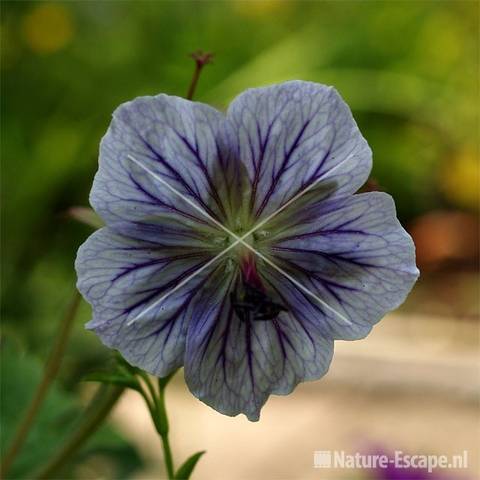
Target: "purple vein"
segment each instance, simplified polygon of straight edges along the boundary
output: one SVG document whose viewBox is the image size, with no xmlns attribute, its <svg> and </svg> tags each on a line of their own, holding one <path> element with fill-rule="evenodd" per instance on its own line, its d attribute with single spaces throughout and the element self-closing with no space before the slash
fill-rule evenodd
<svg viewBox="0 0 480 480">
<path fill-rule="evenodd" d="M 234 233 L 180 192 L 170 185 L 158 175 L 142 164 L 131 155 L 127 155 L 128 158 L 161 183 L 173 193 L 180 197 L 200 213 L 235 239 L 233 243 L 201 267 L 191 275 L 185 279 L 127 323 L 127 325 L 131 325 L 142 316 L 162 302 L 199 274 L 218 259 L 222 257 L 240 243 L 251 251 L 273 268 L 283 275 L 289 280 L 298 288 L 321 304 L 348 324 L 352 324 L 349 320 L 330 306 L 316 295 L 269 259 L 243 240 L 248 237 L 304 194 L 310 190 L 330 173 L 342 165 L 351 158 L 351 155 L 331 169 L 288 201 L 281 207 L 263 220 L 246 233 L 240 237 Z"/>
</svg>

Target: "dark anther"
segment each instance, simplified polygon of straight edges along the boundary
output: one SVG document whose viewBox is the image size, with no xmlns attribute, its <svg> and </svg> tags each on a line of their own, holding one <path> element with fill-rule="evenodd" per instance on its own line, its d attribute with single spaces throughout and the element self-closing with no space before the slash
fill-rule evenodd
<svg viewBox="0 0 480 480">
<path fill-rule="evenodd" d="M 235 313 L 240 320 L 245 322 L 250 321 L 266 321 L 276 319 L 281 311 L 289 311 L 284 306 L 274 301 L 264 292 L 248 284 L 244 283 L 244 289 L 243 294 L 240 299 L 237 290 L 230 292 L 230 300 Z"/>
</svg>

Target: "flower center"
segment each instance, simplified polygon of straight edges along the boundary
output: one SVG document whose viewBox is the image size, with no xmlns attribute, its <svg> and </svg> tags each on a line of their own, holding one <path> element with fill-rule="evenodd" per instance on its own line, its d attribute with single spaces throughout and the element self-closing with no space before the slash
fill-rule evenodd
<svg viewBox="0 0 480 480">
<path fill-rule="evenodd" d="M 237 317 L 243 322 L 275 320 L 282 311 L 289 310 L 281 304 L 273 300 L 271 295 L 267 291 L 257 270 L 254 255 L 250 252 L 240 259 L 241 281 L 237 289 L 231 292 L 230 297 L 231 303 Z"/>
</svg>

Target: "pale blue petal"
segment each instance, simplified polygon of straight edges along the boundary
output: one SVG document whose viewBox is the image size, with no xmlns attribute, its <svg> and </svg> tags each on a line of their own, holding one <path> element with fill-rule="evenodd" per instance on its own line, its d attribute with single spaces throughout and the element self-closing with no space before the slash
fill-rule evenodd
<svg viewBox="0 0 480 480">
<path fill-rule="evenodd" d="M 119 225 L 125 227 L 125 222 L 163 225 L 170 222 L 181 232 L 203 228 L 212 224 L 205 217 L 184 200 L 165 186 L 164 182 L 213 217 L 225 222 L 233 179 L 234 162 L 232 152 L 235 147 L 232 133 L 228 128 L 224 115 L 209 106 L 162 94 L 155 97 L 141 97 L 123 104 L 115 111 L 109 128 L 101 143 L 99 165 L 90 196 L 91 204 L 109 226 L 116 229 Z"/>
<path fill-rule="evenodd" d="M 221 273 L 215 277 L 210 277 L 206 287 L 210 295 L 198 298 L 192 306 L 193 313 L 188 329 L 185 362 L 185 377 L 191 392 L 201 400 L 221 413 L 232 416 L 243 413 L 252 421 L 258 421 L 261 409 L 271 393 L 284 395 L 291 392 L 300 381 L 317 379 L 324 375 L 328 369 L 333 353 L 333 341 L 322 336 L 320 330 L 314 323 L 302 322 L 288 313 L 282 312 L 277 319 L 270 321 L 241 322 L 235 315 L 228 294 L 235 285 L 236 274 L 232 274 L 227 282 Z"/>
<path fill-rule="evenodd" d="M 405 299 L 420 274 L 415 264 L 415 249 L 412 239 L 397 220 L 394 203 L 391 197 L 384 193 L 372 192 L 310 204 L 283 219 L 284 229 L 271 240 L 269 252 L 275 262 L 320 299 L 322 303 L 301 291 L 282 275 L 268 267 L 263 268 L 262 272 L 272 286 L 279 292 L 294 315 L 317 321 L 325 335 L 335 339 L 357 339 L 366 336 L 374 325 L 388 312 L 398 307 Z"/>
<path fill-rule="evenodd" d="M 359 131 L 348 106 L 333 87 L 302 81 L 292 81 L 273 86 L 248 90 L 237 97 L 230 106 L 227 116 L 234 126 L 239 138 L 240 158 L 246 166 L 251 186 L 250 206 L 255 217 L 263 218 L 275 211 L 303 190 L 314 185 L 324 192 L 327 188 L 329 196 L 339 196 L 354 193 L 367 179 L 371 169 L 371 150 Z"/>
<path fill-rule="evenodd" d="M 94 233 L 80 248 L 77 256 L 76 267 L 78 278 L 78 289 L 92 306 L 94 318 L 87 324 L 87 328 L 93 330 L 108 347 L 118 349 L 130 363 L 158 376 L 164 376 L 183 364 L 186 331 L 188 320 L 188 308 L 193 297 L 205 279 L 206 271 L 195 277 L 185 286 L 145 313 L 146 309 L 171 290 L 182 280 L 206 263 L 212 257 L 208 250 L 192 250 L 179 248 L 167 248 L 157 243 L 133 240 L 115 233 L 108 226 Z M 130 325 L 127 324 L 138 316 L 138 320 Z"/>
</svg>

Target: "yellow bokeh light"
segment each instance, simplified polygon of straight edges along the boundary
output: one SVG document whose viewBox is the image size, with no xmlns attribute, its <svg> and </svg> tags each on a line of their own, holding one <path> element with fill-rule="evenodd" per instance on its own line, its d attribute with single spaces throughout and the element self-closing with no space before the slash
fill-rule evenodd
<svg viewBox="0 0 480 480">
<path fill-rule="evenodd" d="M 450 201 L 459 207 L 464 207 L 474 209 L 480 209 L 479 198 L 480 168 L 474 151 L 465 150 L 451 160 L 441 172 L 440 185 L 443 192 Z"/>
<path fill-rule="evenodd" d="M 70 12 L 63 4 L 43 4 L 35 6 L 23 19 L 22 28 L 23 35 L 26 43 L 32 50 L 38 53 L 46 54 L 55 52 L 65 47 L 70 41 L 73 35 L 73 22 Z"/>
<path fill-rule="evenodd" d="M 418 48 L 421 54 L 421 60 L 423 64 L 427 66 L 430 71 L 441 72 L 452 67 L 461 57 L 463 44 L 465 43 L 462 25 L 455 21 L 455 16 L 442 12 L 427 18 L 418 42 Z"/>
</svg>

